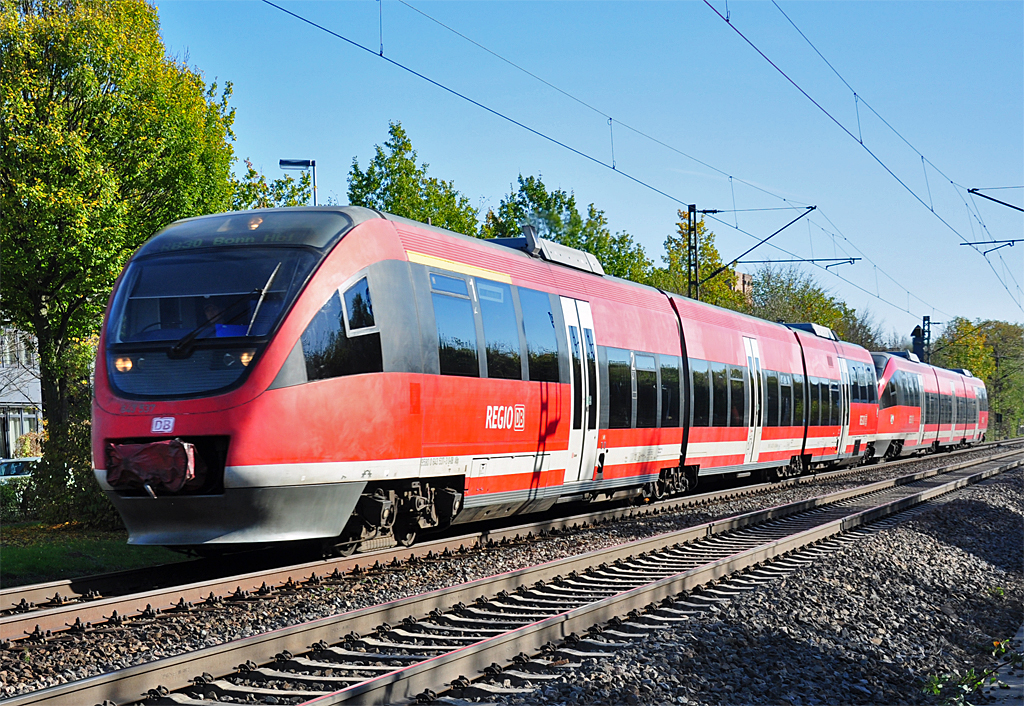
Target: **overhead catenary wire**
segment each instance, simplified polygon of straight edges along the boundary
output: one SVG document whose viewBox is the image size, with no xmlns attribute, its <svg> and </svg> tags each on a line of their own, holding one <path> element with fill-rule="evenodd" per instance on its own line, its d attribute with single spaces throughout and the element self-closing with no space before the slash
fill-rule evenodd
<svg viewBox="0 0 1024 706">
<path fill-rule="evenodd" d="M 600 159 L 530 126 L 480 102 L 390 57 L 383 55 L 356 41 L 277 4 L 271 0 L 262 0 L 265 4 L 390 64 L 442 90 L 565 150 L 595 164 L 612 170 L 640 186 L 660 195 L 681 206 L 688 206 L 687 202 L 651 184 Z M 683 152 L 672 146 L 620 122 L 619 125 L 633 131 L 724 176 L 730 176 L 726 172 Z M 860 291 L 899 310 L 915 316 L 913 312 L 875 294 L 830 270 L 820 268 Z M 790 209 L 800 208 L 797 203 L 736 177 L 737 181 L 789 204 Z M 717 222 L 755 239 L 760 237 L 714 217 Z M 773 244 L 771 245 L 794 257 L 800 257 Z"/>
<path fill-rule="evenodd" d="M 967 240 L 957 229 L 931 207 L 870 148 L 865 144 L 834 116 L 818 102 L 738 28 L 726 19 L 716 7 L 708 0 L 702 1 L 758 54 L 767 62 L 800 93 L 848 136 L 855 141 L 894 179 L 923 206 L 929 210 L 939 221 L 962 240 Z M 1018 308 L 1024 311 L 1024 304 L 1014 296 L 1006 282 L 1002 279 L 987 256 L 985 259 L 996 278 L 1004 288 L 1011 299 Z M 853 90 L 849 84 L 807 39 L 798 27 L 797 30 L 847 86 L 852 92 Z M 908 146 L 920 155 L 919 151 L 904 138 L 900 136 Z M 878 116 L 891 129 L 896 132 L 885 120 Z M 938 172 L 948 179 L 950 178 L 936 168 Z M 789 20 L 795 28 L 795 23 Z M 778 4 L 772 0 L 777 8 Z M 865 102 L 866 107 L 871 107 Z M 877 117 L 877 112 L 873 110 Z"/>
<path fill-rule="evenodd" d="M 402 4 L 423 17 L 461 38 L 515 69 L 549 87 L 562 95 L 607 119 L 610 125 L 613 119 L 610 114 L 523 67 L 455 29 L 447 24 L 414 6 L 406 0 L 398 0 Z M 623 122 L 616 120 L 619 125 L 652 142 L 684 157 L 721 175 L 728 177 L 733 205 L 733 212 L 737 213 L 735 198 L 734 180 L 774 198 L 778 199 L 787 204 L 787 209 L 796 210 L 807 205 L 783 197 L 769 190 L 732 175 L 728 172 L 695 157 L 667 143 Z M 860 255 L 883 273 L 885 277 L 907 294 L 928 307 L 932 306 L 923 300 L 901 284 L 887 272 L 881 268 L 846 236 L 840 233 L 842 239 L 855 248 Z M 738 217 L 734 216 L 733 224 L 725 224 L 739 232 Z M 837 232 L 839 230 L 823 211 L 819 210 L 822 215 Z M 845 79 L 829 64 L 845 84 Z M 812 258 L 814 249 L 812 239 L 810 246 Z M 814 219 L 808 218 L 808 228 Z M 828 233 L 824 228 L 815 223 L 822 231 Z"/>
</svg>

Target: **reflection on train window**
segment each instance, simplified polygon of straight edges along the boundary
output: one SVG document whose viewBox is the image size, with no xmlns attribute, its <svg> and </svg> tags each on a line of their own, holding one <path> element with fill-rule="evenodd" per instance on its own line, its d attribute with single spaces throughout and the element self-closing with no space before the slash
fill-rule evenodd
<svg viewBox="0 0 1024 706">
<path fill-rule="evenodd" d="M 573 429 L 582 429 L 584 384 L 581 344 L 578 328 L 574 326 L 569 326 L 569 343 L 573 382 Z"/>
<path fill-rule="evenodd" d="M 431 286 L 434 291 L 447 293 L 467 297 L 469 296 L 467 284 L 464 279 L 442 275 L 435 273 L 430 273 Z"/>
<path fill-rule="evenodd" d="M 820 395 L 820 383 L 818 378 L 809 376 L 807 384 L 808 396 L 808 422 L 809 426 L 820 426 L 820 416 L 821 412 Z"/>
<path fill-rule="evenodd" d="M 793 426 L 792 411 L 792 382 L 790 374 L 779 372 L 780 396 L 780 426 Z"/>
<path fill-rule="evenodd" d="M 598 383 L 596 353 L 593 334 L 592 330 L 588 328 L 583 328 L 584 336 L 586 360 L 587 360 L 589 386 L 588 393 L 588 402 L 589 406 L 587 428 L 592 429 L 597 429 L 597 421 L 598 405 L 596 397 L 596 393 L 598 389 Z"/>
<path fill-rule="evenodd" d="M 804 379 L 802 375 L 793 375 L 794 417 L 794 426 L 803 426 L 805 422 L 804 409 Z"/>
<path fill-rule="evenodd" d="M 344 296 L 348 323 L 349 332 L 361 329 L 374 327 L 375 325 L 367 279 L 364 277 L 346 291 Z"/>
<path fill-rule="evenodd" d="M 301 336 L 302 349 L 305 361 L 307 377 L 309 381 L 356 374 L 378 372 L 383 371 L 380 336 L 377 332 L 350 338 L 346 336 L 343 323 L 341 299 L 335 291 L 330 298 L 316 314 Z"/>
<path fill-rule="evenodd" d="M 774 371 L 764 371 L 766 394 L 766 408 L 767 412 L 765 425 L 770 427 L 779 426 L 779 400 L 778 373 Z"/>
<path fill-rule="evenodd" d="M 680 385 L 679 358 L 672 356 L 663 356 L 661 358 L 661 428 L 680 427 Z"/>
<path fill-rule="evenodd" d="M 841 415 L 839 381 L 829 381 L 830 411 L 829 422 L 830 426 L 836 426 L 840 424 Z"/>
<path fill-rule="evenodd" d="M 637 395 L 636 428 L 652 428 L 657 426 L 658 418 L 657 365 L 654 357 L 649 355 L 635 354 L 635 360 Z"/>
<path fill-rule="evenodd" d="M 487 362 L 488 377 L 521 380 L 522 376 L 519 329 L 512 299 L 511 287 L 507 284 L 477 279 L 476 285 L 482 319 Z"/>
<path fill-rule="evenodd" d="M 559 382 L 558 348 L 553 316 L 551 309 L 549 294 L 520 287 L 519 294 L 527 343 L 529 380 L 536 381 Z"/>
<path fill-rule="evenodd" d="M 707 362 L 702 360 L 691 360 L 690 364 L 693 380 L 692 386 L 693 394 L 693 426 L 710 426 L 710 400 L 711 388 L 710 375 Z"/>
<path fill-rule="evenodd" d="M 730 386 L 730 413 L 729 425 L 735 427 L 740 427 L 749 426 L 747 419 L 746 406 L 747 408 L 746 393 L 744 382 L 745 374 L 745 369 L 735 366 L 729 366 Z"/>
<path fill-rule="evenodd" d="M 712 425 L 718 427 L 728 426 L 729 411 L 728 396 L 728 372 L 725 364 L 713 362 L 709 364 L 712 372 L 713 402 L 712 411 L 713 415 Z"/>
<path fill-rule="evenodd" d="M 609 392 L 609 428 L 630 428 L 632 424 L 632 398 L 631 353 L 626 350 L 607 348 Z"/>
<path fill-rule="evenodd" d="M 480 377 L 475 323 L 472 305 L 470 299 L 433 292 L 432 296 L 437 330 L 440 371 L 441 375 L 448 375 Z M 431 275 L 432 280 L 438 275 Z"/>
</svg>

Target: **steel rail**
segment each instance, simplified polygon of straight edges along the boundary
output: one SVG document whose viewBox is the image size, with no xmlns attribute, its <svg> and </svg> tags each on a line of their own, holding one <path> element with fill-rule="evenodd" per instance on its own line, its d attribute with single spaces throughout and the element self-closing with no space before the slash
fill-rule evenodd
<svg viewBox="0 0 1024 706">
<path fill-rule="evenodd" d="M 669 597 L 776 558 L 871 522 L 908 509 L 935 497 L 945 494 L 1021 465 L 1022 461 L 1016 461 L 856 513 L 734 555 L 586 605 L 463 648 L 380 676 L 340 691 L 304 702 L 308 706 L 331 706 L 344 703 L 357 703 L 363 705 L 382 705 L 415 701 L 418 694 L 428 689 L 438 689 L 465 674 L 476 674 L 497 661 L 509 662 L 527 646 L 529 654 L 536 654 L 543 645 L 554 640 L 563 640 L 569 636 Z"/>
<path fill-rule="evenodd" d="M 546 519 L 530 523 L 426 542 L 407 548 L 394 548 L 346 557 L 315 561 L 278 568 L 267 569 L 126 595 L 69 602 L 42 610 L 10 613 L 0 617 L 0 641 L 17 641 L 29 636 L 58 633 L 76 624 L 95 626 L 157 611 L 175 610 L 177 606 L 202 603 L 212 594 L 215 598 L 249 594 L 265 595 L 282 587 L 308 582 L 316 584 L 328 575 L 338 576 L 356 570 L 408 560 L 423 560 L 502 542 L 514 541 L 603 523 L 643 518 L 759 493 L 868 472 L 876 467 L 866 466 L 789 479 L 775 483 L 766 483 L 665 500 L 638 507 L 605 509 L 561 518 Z M 19 594 L 17 587 L 0 592 L 0 605 L 12 606 L 37 594 L 50 598 L 63 581 L 27 587 L 28 591 Z M 919 463 L 935 456 L 923 456 L 891 462 L 882 467 L 888 469 Z M 967 463 L 978 463 L 1011 455 L 1017 450 L 1012 449 Z M 989 448 L 1000 449 L 1012 442 L 994 442 Z M 944 457 L 951 458 L 980 449 L 976 447 Z"/>
<path fill-rule="evenodd" d="M 183 571 L 195 571 L 213 573 L 213 566 L 223 567 L 225 558 L 213 560 L 202 559 L 108 573 L 6 588 L 0 588 L 0 612 L 6 612 L 24 601 L 39 606 L 51 602 L 56 593 L 61 603 L 94 600 L 93 596 L 110 597 L 115 591 L 121 592 L 125 586 L 155 586 L 165 583 L 172 584 Z M 820 472 L 774 482 L 753 484 L 710 492 L 684 496 L 648 504 L 645 509 L 655 510 L 685 507 L 809 483 L 866 472 L 880 468 L 891 468 L 918 463 L 934 456 L 914 456 L 873 466 L 863 466 Z M 505 530 L 486 529 L 479 532 L 421 543 L 418 547 L 432 548 L 435 544 L 444 549 L 448 542 L 477 543 Z M 945 459 L 989 448 L 998 448 L 1024 442 L 1024 437 L 1006 440 L 987 442 L 947 453 Z M 404 553 L 404 549 L 389 549 L 358 554 L 365 561 L 390 560 Z M 560 522 L 607 513 L 616 513 L 616 508 L 562 518 Z M 335 567 L 327 560 L 323 562 L 311 562 L 302 567 L 313 570 L 319 565 Z M 510 527 L 514 531 L 527 530 L 532 524 Z"/>
<path fill-rule="evenodd" d="M 7 706 L 55 706 L 91 704 L 109 700 L 119 703 L 133 703 L 159 683 L 172 691 L 186 687 L 199 673 L 230 674 L 235 666 L 254 658 L 266 662 L 273 654 L 286 651 L 300 653 L 319 641 L 335 642 L 345 631 L 368 632 L 384 623 L 399 623 L 407 616 L 423 616 L 459 603 L 538 582 L 555 581 L 569 571 L 625 560 L 740 529 L 828 507 L 955 471 L 995 462 L 990 458 L 922 472 L 785 505 L 705 523 L 701 525 L 515 571 L 219 645 L 8 699 Z M 784 554 L 798 546 L 797 539 L 774 538 L 762 545 L 631 590 L 612 598 L 601 599 L 486 640 L 487 648 L 474 643 L 310 702 L 324 705 L 350 700 L 360 703 L 390 703 L 413 698 L 418 692 L 445 683 L 452 674 L 472 673 L 502 656 L 518 653 L 525 646 L 563 636 L 651 602 L 655 596 L 671 595 L 753 564 Z M 910 495 L 881 506 L 847 510 L 854 513 L 799 532 L 800 542 L 810 543 L 918 503 L 942 493 L 1020 465 L 1021 458 Z"/>
</svg>

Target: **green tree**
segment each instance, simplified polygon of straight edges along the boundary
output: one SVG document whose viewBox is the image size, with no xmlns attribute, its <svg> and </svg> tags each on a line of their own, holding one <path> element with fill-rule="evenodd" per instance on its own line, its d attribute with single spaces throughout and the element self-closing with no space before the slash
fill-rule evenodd
<svg viewBox="0 0 1024 706">
<path fill-rule="evenodd" d="M 0 0 L 0 243 L 4 256 L 0 315 L 36 337 L 47 434 L 42 475 L 52 475 L 54 488 L 68 488 L 69 472 L 90 476 L 90 467 L 69 449 L 81 441 L 79 410 L 82 344 L 96 333 L 112 285 L 130 254 L 157 230 L 175 219 L 226 209 L 230 205 L 233 110 L 229 109 L 230 84 L 222 91 L 206 85 L 200 73 L 168 57 L 160 38 L 156 9 L 141 0 Z"/>
<path fill-rule="evenodd" d="M 989 396 L 989 420 L 990 438 L 1008 438 L 1018 436 L 1024 421 L 1024 325 L 1000 321 L 991 321 L 986 328 L 986 344 L 992 348 L 993 372 L 985 381 Z"/>
<path fill-rule="evenodd" d="M 970 370 L 972 374 L 983 379 L 990 379 L 995 369 L 995 361 L 992 348 L 986 341 L 991 322 L 973 322 L 961 317 L 956 317 L 947 323 L 941 335 L 931 344 L 931 363 L 944 368 L 960 368 Z"/>
<path fill-rule="evenodd" d="M 679 294 L 688 295 L 690 281 L 688 263 L 689 231 L 686 213 L 680 210 L 677 214 L 681 221 L 676 224 L 676 233 L 668 236 L 664 242 L 665 254 L 661 257 L 666 266 L 654 270 L 649 280 L 652 285 Z M 734 267 L 728 267 L 713 278 L 701 285 L 698 292 L 700 300 L 712 304 L 742 311 L 747 308 L 747 303 L 742 293 L 736 290 L 737 274 Z M 715 236 L 701 218 L 697 223 L 696 234 L 698 253 L 698 273 L 702 282 L 724 265 L 715 243 Z"/>
<path fill-rule="evenodd" d="M 263 208 L 303 206 L 308 205 L 311 195 L 311 174 L 304 171 L 298 180 L 288 175 L 268 183 L 264 174 L 255 169 L 251 161 L 245 159 L 246 173 L 241 179 L 233 180 L 231 210 L 245 210 Z"/>
<path fill-rule="evenodd" d="M 586 217 L 582 217 L 573 193 L 558 189 L 548 191 L 540 177 L 519 175 L 517 187 L 500 202 L 497 212 L 489 210 L 481 230 L 481 237 L 520 237 L 522 224 L 534 225 L 540 237 L 593 254 L 601 262 L 606 274 L 643 283 L 649 279 L 653 266 L 642 247 L 626 232 L 611 233 L 605 213 L 592 204 L 587 207 Z"/>
<path fill-rule="evenodd" d="M 815 323 L 831 328 L 840 338 L 844 338 L 849 327 L 848 322 L 856 316 L 856 312 L 847 306 L 844 301 L 832 295 L 811 276 L 794 267 L 782 268 L 765 264 L 753 275 L 750 313 L 766 320 L 790 323 L 804 322 Z"/>
<path fill-rule="evenodd" d="M 348 195 L 350 204 L 373 208 L 473 236 L 477 235 L 477 210 L 472 207 L 468 198 L 455 189 L 453 182 L 441 180 L 427 175 L 428 164 L 417 165 L 417 154 L 400 122 L 390 122 L 389 137 L 383 146 L 375 146 L 375 155 L 364 171 L 360 168 L 358 160 L 354 158 L 348 180 Z"/>
</svg>

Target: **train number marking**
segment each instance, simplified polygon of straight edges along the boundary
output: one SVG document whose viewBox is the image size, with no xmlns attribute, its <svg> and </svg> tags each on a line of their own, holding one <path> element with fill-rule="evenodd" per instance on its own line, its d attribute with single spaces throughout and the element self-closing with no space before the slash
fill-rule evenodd
<svg viewBox="0 0 1024 706">
<path fill-rule="evenodd" d="M 175 417 L 153 417 L 151 425 L 151 433 L 169 434 L 174 432 Z"/>
<path fill-rule="evenodd" d="M 144 404 L 122 403 L 120 409 L 120 414 L 148 414 L 155 410 L 155 404 Z"/>
<path fill-rule="evenodd" d="M 525 429 L 525 405 L 508 406 L 500 405 L 488 405 L 486 412 L 485 429 L 511 429 L 515 431 L 521 431 Z"/>
</svg>

